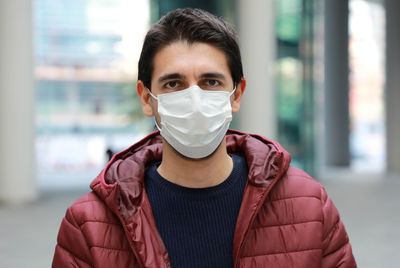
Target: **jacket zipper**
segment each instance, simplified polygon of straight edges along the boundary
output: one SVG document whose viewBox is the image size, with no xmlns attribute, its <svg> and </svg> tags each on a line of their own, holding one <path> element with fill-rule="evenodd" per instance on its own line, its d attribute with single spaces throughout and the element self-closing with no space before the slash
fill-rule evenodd
<svg viewBox="0 0 400 268">
<path fill-rule="evenodd" d="M 243 244 L 247 237 L 249 231 L 254 221 L 264 202 L 269 193 L 273 187 L 279 179 L 283 174 L 283 167 L 281 167 L 272 183 L 271 183 L 265 191 L 263 195 L 260 199 L 257 205 L 256 209 L 251 217 L 250 221 L 245 231 L 245 233 L 241 242 L 238 250 L 234 260 L 234 267 L 239 267 L 239 258 L 241 250 L 242 250 Z M 277 154 L 278 157 L 280 157 L 284 154 L 280 151 L 278 151 Z M 280 160 L 283 161 L 283 160 L 284 159 Z"/>
</svg>

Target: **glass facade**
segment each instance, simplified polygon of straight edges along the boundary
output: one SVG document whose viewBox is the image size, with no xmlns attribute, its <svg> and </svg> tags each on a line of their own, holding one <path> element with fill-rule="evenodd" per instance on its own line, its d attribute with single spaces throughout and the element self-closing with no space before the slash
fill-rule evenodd
<svg viewBox="0 0 400 268">
<path fill-rule="evenodd" d="M 314 36 L 314 0 L 281 0 L 276 2 L 276 25 L 277 47 L 277 72 L 276 83 L 277 91 L 278 141 L 292 154 L 292 164 L 304 169 L 309 173 L 313 173 L 315 169 L 314 164 L 314 102 L 314 81 L 313 62 L 314 52 L 313 48 Z"/>
<path fill-rule="evenodd" d="M 153 124 L 151 119 L 144 118 L 136 92 L 137 64 L 143 39 L 150 23 L 150 7 L 148 1 L 113 0 L 34 0 L 34 43 L 36 91 L 36 121 L 37 137 L 36 141 L 37 151 L 39 186 L 47 187 L 61 185 L 80 176 L 87 181 L 80 182 L 76 178 L 76 184 L 87 185 L 104 165 L 108 158 L 107 151 L 115 152 L 125 148 L 152 129 Z"/>
<path fill-rule="evenodd" d="M 351 0 L 349 3 L 349 41 L 350 89 L 349 93 L 350 117 L 350 140 L 351 164 L 352 168 L 356 171 L 363 171 L 367 170 L 372 172 L 383 171 L 385 168 L 386 156 L 385 109 L 384 95 L 385 75 L 385 12 L 383 4 L 362 0 Z"/>
<path fill-rule="evenodd" d="M 235 1 L 229 0 L 204 0 L 200 1 L 196 0 L 171 0 L 167 1 L 159 0 L 151 0 L 152 20 L 154 22 L 158 20 L 162 16 L 168 12 L 174 9 L 187 7 L 200 8 L 222 17 L 228 21 L 232 23 L 234 22 L 235 8 Z"/>
</svg>

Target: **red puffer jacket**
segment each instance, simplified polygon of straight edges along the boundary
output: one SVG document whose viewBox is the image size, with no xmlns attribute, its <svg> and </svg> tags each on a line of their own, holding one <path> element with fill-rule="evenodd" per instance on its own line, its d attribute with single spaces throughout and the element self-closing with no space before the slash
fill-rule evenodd
<svg viewBox="0 0 400 268">
<path fill-rule="evenodd" d="M 259 136 L 246 134 L 230 130 L 227 135 L 227 145 L 229 153 L 245 156 L 249 166 L 249 175 L 235 230 L 233 250 L 234 267 L 310 268 L 315 267 L 356 267 L 348 237 L 339 216 L 338 212 L 321 185 L 299 169 L 289 166 L 290 156 L 277 144 Z M 67 211 L 60 228 L 52 267 L 171 267 L 167 251 L 157 230 L 143 181 L 146 168 L 154 162 L 161 160 L 162 147 L 159 133 L 155 132 L 126 150 L 116 155 L 103 171 L 91 184 L 93 191 L 77 200 Z"/>
</svg>

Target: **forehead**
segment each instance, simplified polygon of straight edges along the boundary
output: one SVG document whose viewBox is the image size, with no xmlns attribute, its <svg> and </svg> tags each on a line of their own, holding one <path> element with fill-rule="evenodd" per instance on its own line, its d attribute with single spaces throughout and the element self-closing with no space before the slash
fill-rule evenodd
<svg viewBox="0 0 400 268">
<path fill-rule="evenodd" d="M 228 77 L 230 77 L 230 71 L 228 66 L 226 54 L 220 49 L 209 44 L 197 42 L 190 44 L 186 42 L 179 41 L 169 44 L 156 53 L 153 60 L 154 66 L 152 78 L 152 81 L 163 75 L 170 73 L 178 73 L 190 77 L 194 77 L 199 76 L 204 73 L 210 73 L 217 72 L 222 73 Z"/>
</svg>

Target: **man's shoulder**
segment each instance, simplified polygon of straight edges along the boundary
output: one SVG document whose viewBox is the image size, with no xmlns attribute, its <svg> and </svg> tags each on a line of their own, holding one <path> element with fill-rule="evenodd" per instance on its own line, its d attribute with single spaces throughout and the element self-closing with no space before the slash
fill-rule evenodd
<svg viewBox="0 0 400 268">
<path fill-rule="evenodd" d="M 295 167 L 290 167 L 287 171 L 273 187 L 265 200 L 256 222 L 256 228 L 268 227 L 265 231 L 270 231 L 277 235 L 278 233 L 274 231 L 277 226 L 286 226 L 285 229 L 292 236 L 305 234 L 299 230 L 309 230 L 309 233 L 316 232 L 320 232 L 324 220 L 323 209 L 323 188 L 321 184 L 316 181 L 305 172 Z M 291 227 L 295 225 L 300 228 L 295 231 Z M 312 239 L 303 237 L 305 239 L 311 240 Z"/>
<path fill-rule="evenodd" d="M 323 186 L 317 181 L 304 171 L 294 166 L 290 166 L 287 171 L 274 187 L 270 194 L 270 199 L 291 199 L 311 198 L 322 199 Z"/>
<path fill-rule="evenodd" d="M 89 222 L 100 222 L 114 224 L 118 222 L 114 215 L 104 202 L 93 192 L 90 192 L 78 198 L 68 209 L 67 212 L 67 217 L 69 213 L 80 227 L 81 226 Z"/>
</svg>

